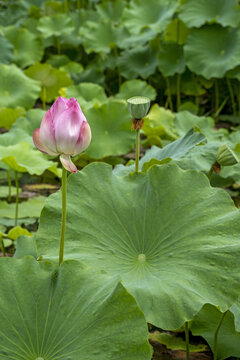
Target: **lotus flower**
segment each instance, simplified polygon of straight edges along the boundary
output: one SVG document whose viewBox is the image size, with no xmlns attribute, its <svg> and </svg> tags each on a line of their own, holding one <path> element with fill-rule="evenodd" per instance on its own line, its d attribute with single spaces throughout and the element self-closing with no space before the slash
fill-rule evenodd
<svg viewBox="0 0 240 360">
<path fill-rule="evenodd" d="M 75 98 L 67 99 L 63 97 L 59 97 L 54 103 L 44 116 L 39 129 L 36 129 L 33 134 L 33 141 L 36 147 L 42 152 L 51 155 L 60 155 L 60 159 L 62 164 L 65 169 L 71 172 L 77 172 L 77 169 L 71 160 L 71 156 L 75 156 L 85 150 L 89 146 L 91 139 L 91 129 L 77 101 Z"/>
</svg>

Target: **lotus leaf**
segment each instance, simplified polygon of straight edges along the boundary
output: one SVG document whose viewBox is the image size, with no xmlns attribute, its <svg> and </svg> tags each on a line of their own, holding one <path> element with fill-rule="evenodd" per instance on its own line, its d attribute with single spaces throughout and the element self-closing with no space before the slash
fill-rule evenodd
<svg viewBox="0 0 240 360">
<path fill-rule="evenodd" d="M 124 23 L 125 25 L 131 33 L 136 34 L 140 32 L 143 28 L 148 27 L 158 33 L 162 32 L 170 21 L 178 5 L 176 0 L 171 0 L 167 2 L 164 0 L 150 0 L 147 2 L 143 0 L 134 0 L 129 3 L 129 6 L 124 9 L 123 16 Z"/>
<path fill-rule="evenodd" d="M 4 64 L 8 64 L 12 62 L 13 58 L 13 49 L 14 49 L 12 44 L 8 41 L 8 39 L 2 36 L 0 36 L 0 50 L 1 48 L 0 57 L 0 63 Z"/>
<path fill-rule="evenodd" d="M 3 127 L 7 129 L 10 129 L 12 125 L 16 120 L 18 118 L 21 116 L 25 115 L 25 109 L 21 107 L 18 107 L 14 109 L 8 108 L 0 108 L 0 127 Z"/>
<path fill-rule="evenodd" d="M 101 16 L 102 19 L 106 19 L 116 24 L 119 24 L 121 21 L 122 13 L 126 5 L 126 2 L 122 0 L 117 0 L 113 2 L 109 1 L 106 1 L 97 5 L 96 4 L 96 9 L 97 13 Z"/>
<path fill-rule="evenodd" d="M 44 154 L 43 154 L 38 151 L 31 149 L 31 145 L 25 142 L 21 142 L 15 145 L 5 146 L 0 146 L 0 160 L 10 167 L 12 169 L 19 172 L 28 172 L 31 174 L 35 174 L 40 175 L 47 169 L 53 166 L 56 166 L 56 163 L 47 160 Z"/>
<path fill-rule="evenodd" d="M 181 45 L 185 44 L 185 43 L 190 32 L 190 31 L 186 26 L 179 18 L 175 18 L 170 22 L 166 28 L 164 35 L 164 41 L 167 42 L 173 42 L 178 44 Z"/>
<path fill-rule="evenodd" d="M 43 54 L 43 43 L 40 37 L 38 37 L 26 29 L 19 29 L 16 27 L 12 26 L 5 31 L 5 35 L 8 40 L 13 44 L 14 48 L 14 56 L 13 61 L 19 66 L 23 68 L 33 64 L 38 61 L 41 61 Z"/>
<path fill-rule="evenodd" d="M 88 155 L 94 158 L 100 158 L 113 155 L 114 156 L 124 154 L 132 149 L 135 141 L 135 135 L 133 131 L 131 131 L 131 119 L 126 105 L 119 101 L 112 101 L 97 107 L 90 108 L 85 111 L 86 118 L 88 119 L 92 132 L 92 140 L 90 145 L 86 151 Z"/>
<path fill-rule="evenodd" d="M 134 48 L 137 46 L 141 45 L 145 45 L 151 40 L 155 38 L 156 38 L 156 34 L 152 29 L 148 28 L 143 28 L 140 33 L 136 34 L 132 34 L 128 31 L 126 30 L 121 38 L 119 39 L 118 40 L 117 44 L 120 49 L 124 49 L 125 50 L 129 48 Z"/>
<path fill-rule="evenodd" d="M 27 109 L 32 107 L 39 95 L 41 87 L 40 83 L 36 80 L 30 79 L 18 68 L 14 65 L 4 65 L 0 64 L 0 76 L 1 80 L 0 87 L 0 107 L 9 107 L 14 108 L 17 106 L 21 106 Z"/>
<path fill-rule="evenodd" d="M 137 46 L 130 50 L 126 50 L 119 56 L 118 61 L 119 71 L 125 78 L 129 79 L 133 79 L 139 76 L 145 79 L 154 73 L 158 63 L 158 59 L 157 57 L 159 49 L 159 45 L 157 40 L 151 40 L 150 44 L 139 46 Z"/>
<path fill-rule="evenodd" d="M 54 36 L 58 37 L 62 35 L 71 34 L 74 30 L 74 24 L 70 16 L 69 16 L 65 14 L 57 14 L 50 17 L 51 16 L 46 16 L 42 17 L 39 21 L 38 29 L 42 34 L 43 37 L 46 38 L 53 36 Z"/>
<path fill-rule="evenodd" d="M 0 190 L 0 198 L 7 198 L 9 194 L 9 188 L 10 187 L 1 185 Z M 14 196 L 16 195 L 16 188 L 12 186 L 11 189 L 11 195 Z M 19 193 L 21 193 L 21 189 L 19 189 Z M 6 178 L 6 175 L 5 176 Z"/>
<path fill-rule="evenodd" d="M 32 236 L 32 234 L 26 229 L 19 226 L 17 226 L 13 228 L 8 232 L 8 237 L 13 240 L 16 241 L 18 237 L 23 235 L 28 236 Z"/>
<path fill-rule="evenodd" d="M 200 27 L 206 23 L 213 23 L 215 22 L 220 24 L 223 26 L 227 26 L 238 27 L 240 20 L 240 12 L 238 2 L 237 0 L 197 0 L 199 1 L 191 0 L 184 0 L 180 8 L 179 18 L 189 27 Z"/>
<path fill-rule="evenodd" d="M 0 333 L 0 359 L 12 358 L 49 360 L 58 358 L 76 360 L 111 359 L 116 358 L 120 360 L 151 360 L 151 351 L 147 339 L 147 327 L 143 315 L 137 306 L 135 301 L 119 282 L 118 278 L 111 278 L 99 271 L 88 268 L 76 261 L 68 261 L 63 263 L 58 271 L 52 263 L 44 262 L 38 262 L 30 256 L 23 259 L 15 259 L 3 258 L 0 262 L 1 275 L 0 285 L 1 291 L 0 318 L 2 326 Z M 131 336 L 124 330 L 131 327 Z"/>
<path fill-rule="evenodd" d="M 60 88 L 69 86 L 73 83 L 70 77 L 68 72 L 54 68 L 49 64 L 45 64 L 37 63 L 29 67 L 26 71 L 25 69 L 25 74 L 31 78 L 40 81 L 42 85 L 41 97 L 42 101 L 46 95 L 46 102 L 50 102 L 56 98 L 59 94 Z"/>
<path fill-rule="evenodd" d="M 65 89 L 66 96 L 69 98 L 75 97 L 81 105 L 87 107 L 91 107 L 95 104 L 100 104 L 106 102 L 107 98 L 107 97 L 103 88 L 103 87 L 97 84 L 91 83 L 85 83 L 83 82 L 78 85 L 73 85 Z"/>
<path fill-rule="evenodd" d="M 121 177 L 113 174 L 111 166 L 103 163 L 93 163 L 84 168 L 81 172 L 68 178 L 68 219 L 66 231 L 65 258 L 80 259 L 89 265 L 97 266 L 112 275 L 117 274 L 121 276 L 124 286 L 133 294 L 144 313 L 148 322 L 164 329 L 177 329 L 186 321 L 192 319 L 205 303 L 217 304 L 224 312 L 239 296 L 239 273 L 237 269 L 240 250 L 239 237 L 239 227 L 240 215 L 229 196 L 224 190 L 212 188 L 206 176 L 195 171 L 183 171 L 175 165 L 154 166 L 145 174 L 138 174 Z M 41 215 L 39 232 L 36 238 L 40 257 L 58 260 L 58 242 L 61 218 L 61 191 L 49 197 Z M 81 197 L 75 196 L 81 188 Z"/>
<path fill-rule="evenodd" d="M 155 99 L 157 95 L 156 90 L 150 85 L 148 85 L 146 81 L 138 80 L 131 80 L 124 82 L 120 87 L 119 92 L 116 96 L 117 99 L 122 99 L 126 100 L 134 96 L 142 96 L 147 97 L 151 100 L 155 100 Z"/>
<path fill-rule="evenodd" d="M 184 46 L 184 50 L 186 63 L 190 69 L 192 71 L 209 79 L 214 77 L 218 78 L 222 78 L 227 71 L 234 68 L 240 64 L 240 30 L 231 28 L 224 28 L 219 25 L 209 25 L 198 29 L 194 29 L 189 36 L 186 45 Z"/>
<path fill-rule="evenodd" d="M 31 222 L 35 222 L 37 217 L 39 217 L 44 205 L 46 198 L 47 197 L 41 196 L 37 196 L 39 197 L 32 198 L 25 202 L 21 202 L 18 206 L 19 214 L 18 224 L 24 223 L 24 218 L 33 218 L 35 219 Z M 7 226 L 6 218 L 11 219 L 15 219 L 15 204 L 13 203 L 9 203 L 2 201 L 0 203 L 0 218 L 5 218 L 4 222 Z M 12 227 L 12 224 L 7 225 Z"/>
<path fill-rule="evenodd" d="M 227 311 L 226 315 L 225 315 L 221 326 L 218 334 L 217 353 L 217 360 L 223 360 L 232 356 L 240 357 L 240 333 L 236 331 L 234 324 L 234 317 L 231 311 Z M 207 303 L 196 316 L 193 321 L 191 326 L 191 330 L 194 335 L 200 335 L 205 338 L 212 350 L 213 350 L 214 338 L 214 334 L 222 315 L 222 313 L 215 307 Z"/>
<path fill-rule="evenodd" d="M 185 68 L 185 64 L 183 52 L 183 47 L 180 45 L 173 43 L 170 43 L 166 44 L 162 44 L 162 45 L 159 51 L 158 60 L 158 67 L 162 74 L 167 77 L 172 76 L 176 74 L 181 74 L 184 72 Z"/>
<path fill-rule="evenodd" d="M 96 52 L 100 52 L 109 53 L 112 48 L 116 47 L 117 42 L 123 35 L 125 30 L 124 28 L 116 27 L 112 24 L 110 20 L 102 20 L 102 19 L 97 22 L 87 21 L 80 29 L 80 36 L 82 36 L 83 45 L 87 53 Z"/>
</svg>

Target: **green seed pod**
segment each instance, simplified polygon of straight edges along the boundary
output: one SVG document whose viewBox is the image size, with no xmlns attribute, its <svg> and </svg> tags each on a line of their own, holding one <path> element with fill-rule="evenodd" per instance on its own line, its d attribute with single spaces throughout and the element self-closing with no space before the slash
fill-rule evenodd
<svg viewBox="0 0 240 360">
<path fill-rule="evenodd" d="M 127 100 L 128 106 L 129 111 L 132 117 L 133 118 L 139 120 L 137 119 L 141 119 L 145 116 L 146 116 L 149 110 L 150 106 L 150 99 L 146 97 L 136 96 L 135 97 L 131 97 L 131 98 Z"/>
<path fill-rule="evenodd" d="M 222 166 L 231 166 L 237 164 L 239 161 L 237 155 L 232 151 L 228 145 L 224 144 L 218 149 L 216 156 L 216 162 Z"/>
</svg>

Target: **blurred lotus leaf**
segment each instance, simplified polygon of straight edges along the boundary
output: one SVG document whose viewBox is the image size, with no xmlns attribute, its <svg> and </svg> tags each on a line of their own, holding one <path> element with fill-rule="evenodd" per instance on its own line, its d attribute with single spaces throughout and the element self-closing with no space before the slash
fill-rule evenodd
<svg viewBox="0 0 240 360">
<path fill-rule="evenodd" d="M 140 96 L 147 97 L 151 100 L 155 100 L 155 99 L 157 95 L 156 91 L 152 86 L 147 84 L 147 82 L 142 80 L 136 79 L 137 80 L 133 80 L 125 81 L 120 87 L 119 92 L 116 96 L 117 99 L 121 99 L 126 100 L 134 96 Z"/>
</svg>

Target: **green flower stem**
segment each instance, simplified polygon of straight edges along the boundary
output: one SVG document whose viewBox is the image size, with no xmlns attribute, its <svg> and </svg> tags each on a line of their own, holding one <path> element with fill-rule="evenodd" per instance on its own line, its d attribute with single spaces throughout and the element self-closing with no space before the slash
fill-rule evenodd
<svg viewBox="0 0 240 360">
<path fill-rule="evenodd" d="M 214 335 L 214 339 L 213 350 L 214 360 L 217 360 L 217 346 L 218 334 L 223 321 L 225 316 L 227 312 L 227 311 L 223 313 L 222 313 L 221 317 L 217 325 Z"/>
<path fill-rule="evenodd" d="M 173 106 L 171 94 L 171 91 L 169 79 L 166 77 L 167 90 L 168 96 L 168 101 L 171 111 L 173 111 Z"/>
<path fill-rule="evenodd" d="M 181 74 L 178 74 L 177 77 L 177 110 L 178 110 L 181 104 Z"/>
<path fill-rule="evenodd" d="M 229 91 L 230 97 L 231 97 L 232 107 L 234 118 L 236 117 L 236 105 L 234 95 L 233 89 L 230 81 L 229 78 L 226 78 Z"/>
<path fill-rule="evenodd" d="M 186 350 L 186 359 L 189 360 L 190 356 L 189 345 L 189 335 L 188 322 L 185 322 L 185 334 Z"/>
<path fill-rule="evenodd" d="M 63 167 L 62 174 L 62 212 L 61 231 L 60 239 L 59 258 L 59 265 L 63 262 L 64 248 L 65 233 L 66 227 L 66 204 L 67 198 L 66 200 L 67 184 L 67 170 L 64 168 Z"/>
<path fill-rule="evenodd" d="M 18 220 L 18 211 L 19 195 L 19 189 L 18 174 L 16 170 L 15 173 L 15 178 L 16 194 L 16 199 L 15 214 L 15 226 L 17 226 Z"/>
<path fill-rule="evenodd" d="M 137 129 L 136 132 L 136 149 L 135 164 L 135 172 L 138 172 L 139 170 L 139 164 L 140 148 L 140 129 Z"/>
<path fill-rule="evenodd" d="M 215 79 L 215 111 L 216 115 L 218 113 L 219 105 L 219 88 L 217 79 Z M 218 121 L 218 117 L 217 115 L 217 119 Z"/>
<path fill-rule="evenodd" d="M 11 181 L 10 172 L 11 171 L 7 170 L 8 187 L 8 202 L 12 201 L 11 200 L 11 188 L 12 190 Z"/>
</svg>

